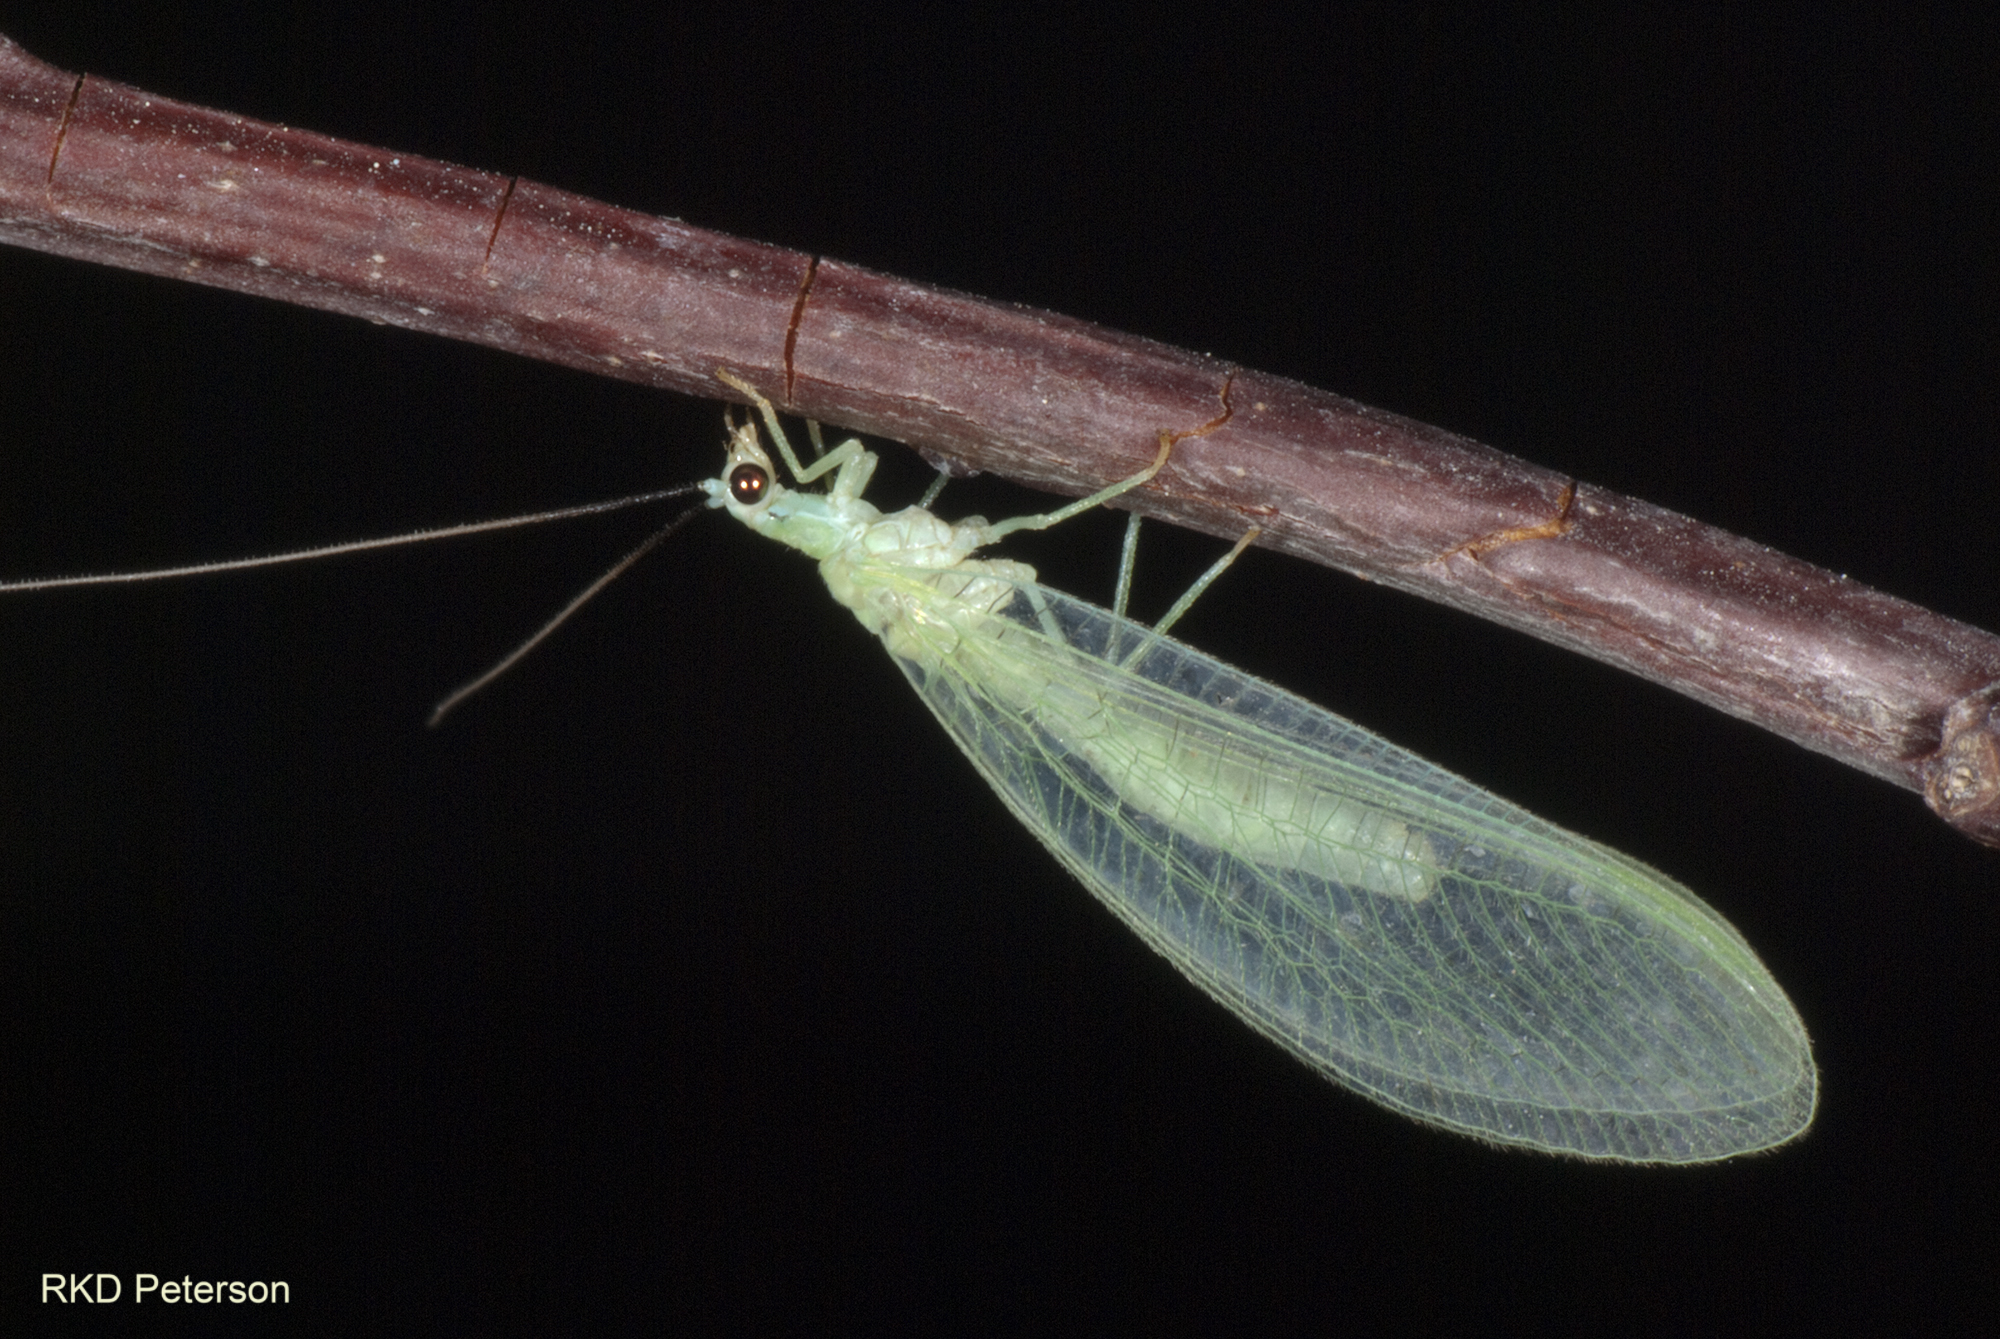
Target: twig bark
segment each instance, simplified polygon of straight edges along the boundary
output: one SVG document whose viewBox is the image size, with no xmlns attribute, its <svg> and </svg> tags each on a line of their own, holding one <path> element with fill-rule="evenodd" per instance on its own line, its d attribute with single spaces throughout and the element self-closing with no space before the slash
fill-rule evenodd
<svg viewBox="0 0 2000 1339">
<path fill-rule="evenodd" d="M 1627 669 L 1924 795 L 1940 816 L 1980 842 L 2000 846 L 2000 639 L 1687 518 L 1547 471 L 1461 437 L 1282 379 L 1049 313 L 991 302 L 647 216 L 546 187 L 204 109 L 46 66 L 0 36 L 0 242 L 357 315 L 699 396 L 726 395 L 714 372 L 729 367 L 799 414 L 909 443 L 937 460 L 1077 496 L 1139 469 L 1164 430 L 1183 439 L 1161 479 L 1124 500 L 1142 512 L 1229 539 L 1259 524 L 1264 544 L 1475 613 Z"/>
</svg>

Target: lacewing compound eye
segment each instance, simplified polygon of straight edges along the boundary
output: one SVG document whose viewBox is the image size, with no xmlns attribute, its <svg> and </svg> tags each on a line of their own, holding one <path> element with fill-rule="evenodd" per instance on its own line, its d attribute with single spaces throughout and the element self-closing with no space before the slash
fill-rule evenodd
<svg viewBox="0 0 2000 1339">
<path fill-rule="evenodd" d="M 731 471 L 728 481 L 728 488 L 731 496 L 737 503 L 747 506 L 754 505 L 763 499 L 768 490 L 770 481 L 767 472 L 760 467 L 748 464 L 741 464 Z"/>
</svg>

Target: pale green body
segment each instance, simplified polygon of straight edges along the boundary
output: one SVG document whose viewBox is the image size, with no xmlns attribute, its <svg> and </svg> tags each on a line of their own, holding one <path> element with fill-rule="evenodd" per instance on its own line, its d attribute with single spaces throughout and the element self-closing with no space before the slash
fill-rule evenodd
<svg viewBox="0 0 2000 1339">
<path fill-rule="evenodd" d="M 724 474 L 706 485 L 712 499 L 757 531 L 817 558 L 831 592 L 879 636 L 936 715 L 1015 813 L 1112 911 L 1218 1000 L 1328 1076 L 1409 1115 L 1489 1140 L 1596 1158 L 1653 1162 L 1708 1161 L 1773 1146 L 1801 1134 L 1813 1116 L 1817 1082 L 1806 1034 L 1790 1003 L 1738 933 L 1685 889 L 1618 853 L 1553 827 L 1333 715 L 1123 618 L 1037 585 L 1029 566 L 971 555 L 1004 534 L 1068 516 L 948 523 L 916 507 L 886 517 L 860 497 L 875 460 L 853 441 L 802 471 L 764 404 L 773 435 L 801 483 L 837 468 L 831 491 L 803 494 L 780 484 L 751 424 L 734 428 Z M 769 480 L 754 500 L 731 491 L 745 466 Z"/>
</svg>

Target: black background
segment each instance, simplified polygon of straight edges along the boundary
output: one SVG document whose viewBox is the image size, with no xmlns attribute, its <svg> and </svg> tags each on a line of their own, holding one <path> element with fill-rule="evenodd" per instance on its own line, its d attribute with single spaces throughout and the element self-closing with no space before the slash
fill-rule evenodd
<svg viewBox="0 0 2000 1339">
<path fill-rule="evenodd" d="M 1612 1169 L 1499 1151 L 1418 1127 L 1325 1084 L 1238 1025 L 1110 919 L 1011 820 L 804 561 L 718 521 L 689 530 L 439 733 L 422 728 L 431 701 L 494 659 L 645 531 L 622 518 L 253 575 L 0 600 L 0 923 L 7 1072 L 4 1292 L 28 1304 L 42 1270 L 289 1279 L 295 1326 L 1003 1330 L 1268 1327 L 1291 1332 L 1908 1333 L 1987 1310 L 1995 1259 L 1993 955 L 2000 944 L 2000 861 L 1941 827 L 1914 797 L 1606 668 L 1326 570 L 1254 553 L 1182 625 L 1183 636 L 1698 888 L 1754 942 L 1814 1032 L 1825 1092 L 1815 1131 L 1779 1154 L 1695 1171 Z M 1740 532 L 1974 624 L 1997 628 L 1993 34 L 1935 17 L 1642 11 L 1591 22 L 1399 5 L 1202 12 L 993 8 L 569 7 L 62 3 L 9 3 L 1 28 L 43 59 L 191 101 L 481 167 L 933 283 L 1057 309 L 1350 394 Z M 304 310 L 8 249 L 0 252 L 0 569 L 43 574 L 219 557 L 590 499 L 706 475 L 719 460 L 720 407 Z M 1105 598 L 1117 525 L 1083 522 L 1021 549 L 1055 586 Z M 1159 610 L 1218 546 L 1153 529 L 1138 610 Z M 1043 501 L 985 480 L 947 492 L 945 510 L 1023 511 Z M 899 465 L 878 485 L 891 501 L 922 485 Z"/>
</svg>

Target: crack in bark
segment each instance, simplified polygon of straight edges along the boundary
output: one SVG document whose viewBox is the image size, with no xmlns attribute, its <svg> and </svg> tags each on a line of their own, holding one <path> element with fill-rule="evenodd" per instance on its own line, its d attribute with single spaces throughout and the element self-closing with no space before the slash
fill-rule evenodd
<svg viewBox="0 0 2000 1339">
<path fill-rule="evenodd" d="M 820 258 L 814 257 L 810 261 L 801 280 L 785 332 L 782 360 L 784 383 L 784 402 L 788 407 L 792 404 L 796 381 L 795 354 L 801 327 L 819 269 Z"/>
</svg>

